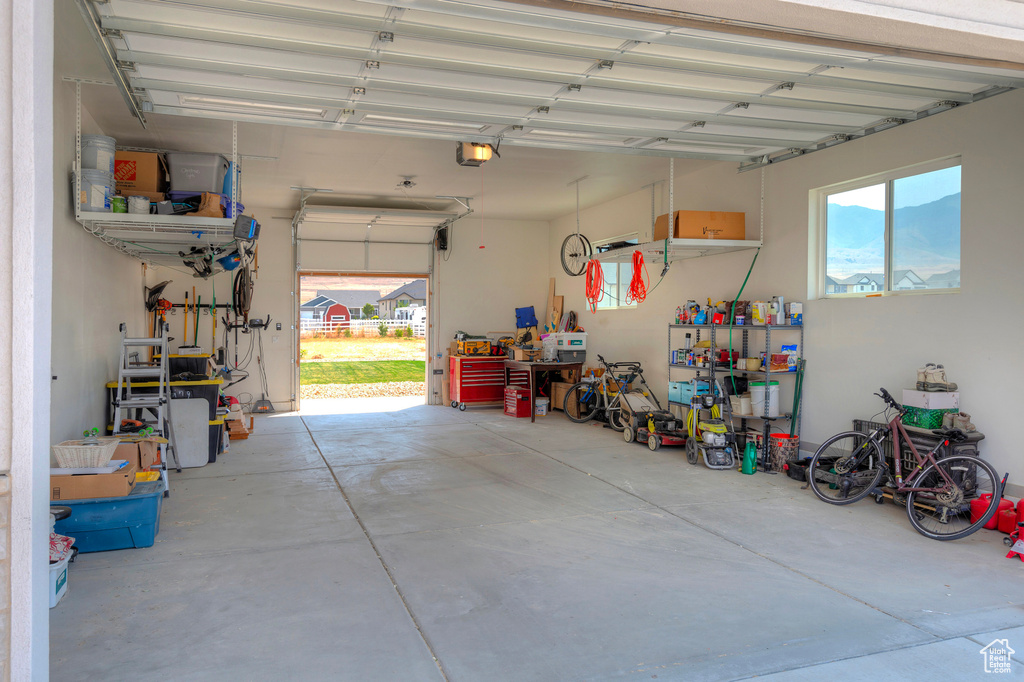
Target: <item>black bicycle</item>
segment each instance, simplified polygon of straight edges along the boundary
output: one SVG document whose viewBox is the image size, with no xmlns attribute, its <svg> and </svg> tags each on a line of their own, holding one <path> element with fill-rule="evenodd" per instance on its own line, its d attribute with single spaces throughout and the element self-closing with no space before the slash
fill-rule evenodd
<svg viewBox="0 0 1024 682">
<path fill-rule="evenodd" d="M 578 423 L 584 423 L 593 419 L 599 414 L 603 414 L 612 429 L 619 432 L 623 431 L 626 424 L 622 417 L 621 396 L 633 381 L 639 380 L 641 387 L 650 394 L 650 390 L 643 378 L 643 370 L 639 362 L 629 362 L 607 363 L 602 356 L 598 355 L 598 360 L 604 370 L 600 377 L 587 378 L 575 384 L 567 390 L 563 406 L 566 417 L 571 421 Z M 625 376 L 617 377 L 614 372 L 625 369 L 629 372 Z"/>
</svg>

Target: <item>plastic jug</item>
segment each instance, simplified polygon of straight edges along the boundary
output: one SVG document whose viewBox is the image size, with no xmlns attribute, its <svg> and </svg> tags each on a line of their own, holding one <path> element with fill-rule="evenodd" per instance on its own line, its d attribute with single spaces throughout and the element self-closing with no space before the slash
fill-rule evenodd
<svg viewBox="0 0 1024 682">
<path fill-rule="evenodd" d="M 745 448 L 741 466 L 741 473 L 751 475 L 756 472 L 757 458 L 757 450 L 754 442 L 747 442 Z"/>
</svg>

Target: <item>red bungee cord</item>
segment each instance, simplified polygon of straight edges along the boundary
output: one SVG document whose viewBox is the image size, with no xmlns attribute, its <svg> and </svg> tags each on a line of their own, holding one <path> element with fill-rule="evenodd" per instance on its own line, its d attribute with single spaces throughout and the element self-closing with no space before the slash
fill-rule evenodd
<svg viewBox="0 0 1024 682">
<path fill-rule="evenodd" d="M 633 256 L 633 274 L 625 299 L 626 304 L 639 303 L 645 300 L 647 293 L 647 282 L 649 282 L 649 277 L 641 250 L 635 250 Z M 643 268 L 644 273 L 647 277 L 646 283 L 641 275 L 641 268 Z"/>
<path fill-rule="evenodd" d="M 596 313 L 597 303 L 603 299 L 604 295 L 604 288 L 603 270 L 600 262 L 595 259 L 591 259 L 587 264 L 586 269 L 586 277 L 585 294 L 588 301 L 591 312 Z"/>
</svg>

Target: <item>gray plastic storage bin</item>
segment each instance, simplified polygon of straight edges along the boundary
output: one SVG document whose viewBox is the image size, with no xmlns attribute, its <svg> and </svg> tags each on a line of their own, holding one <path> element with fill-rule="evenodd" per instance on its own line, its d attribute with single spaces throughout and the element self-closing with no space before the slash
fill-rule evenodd
<svg viewBox="0 0 1024 682">
<path fill-rule="evenodd" d="M 578 363 L 585 362 L 586 356 L 586 351 L 582 350 L 575 351 L 563 350 L 558 350 L 558 362 L 567 362 Z"/>
<path fill-rule="evenodd" d="M 175 152 L 167 152 L 167 159 L 170 176 L 170 191 L 177 192 L 210 192 L 221 193 L 223 188 L 225 176 L 229 166 L 228 160 L 220 154 Z"/>
</svg>

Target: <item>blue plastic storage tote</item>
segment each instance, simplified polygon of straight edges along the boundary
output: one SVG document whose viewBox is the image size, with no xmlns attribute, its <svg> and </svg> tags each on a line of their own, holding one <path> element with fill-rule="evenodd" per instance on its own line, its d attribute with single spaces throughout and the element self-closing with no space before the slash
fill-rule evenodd
<svg viewBox="0 0 1024 682">
<path fill-rule="evenodd" d="M 71 515 L 56 522 L 55 532 L 75 538 L 75 545 L 81 553 L 152 546 L 158 533 L 163 494 L 163 482 L 159 481 L 138 483 L 129 495 L 122 497 L 54 501 L 54 505 L 69 507 L 72 511 Z"/>
</svg>

